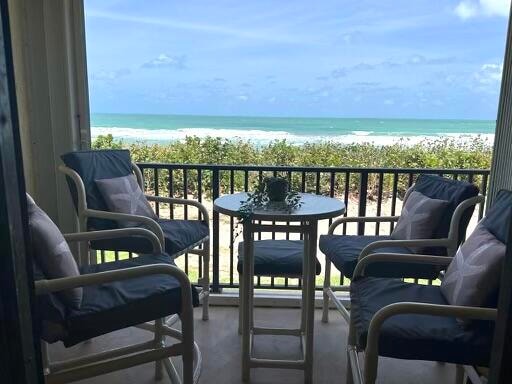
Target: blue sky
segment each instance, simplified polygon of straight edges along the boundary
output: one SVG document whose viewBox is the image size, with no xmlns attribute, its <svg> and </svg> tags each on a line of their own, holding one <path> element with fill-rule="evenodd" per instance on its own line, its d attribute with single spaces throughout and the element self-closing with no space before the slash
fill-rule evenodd
<svg viewBox="0 0 512 384">
<path fill-rule="evenodd" d="M 298 116 L 495 119 L 496 115 L 510 0 L 430 0 L 272 1 L 267 0 L 237 1 L 85 0 L 89 86 L 92 112 L 274 116 Z"/>
</svg>

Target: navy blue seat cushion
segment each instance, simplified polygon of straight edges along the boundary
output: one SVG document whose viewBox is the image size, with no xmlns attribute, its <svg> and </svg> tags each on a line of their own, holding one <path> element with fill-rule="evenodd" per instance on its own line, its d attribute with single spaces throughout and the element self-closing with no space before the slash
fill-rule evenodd
<svg viewBox="0 0 512 384">
<path fill-rule="evenodd" d="M 381 331 L 379 341 L 379 355 L 389 357 L 402 359 L 440 361 L 452 363 L 484 366 L 488 365 L 492 343 L 494 323 L 489 321 L 482 321 L 474 322 L 470 326 L 462 324 L 456 318 L 425 315 L 406 314 L 391 317 L 384 322 Z M 351 320 L 355 326 L 358 346 L 364 349 L 366 345 L 369 325 L 371 320 L 376 312 L 387 305 L 399 302 L 415 302 L 435 304 L 447 304 L 438 286 L 431 286 L 405 283 L 400 280 L 368 277 L 363 277 L 351 282 Z"/>
<path fill-rule="evenodd" d="M 117 330 L 178 313 L 181 308 L 181 289 L 177 280 L 169 275 L 150 275 L 131 279 L 84 287 L 82 307 L 78 310 L 49 306 L 48 295 L 38 296 L 38 310 L 41 321 L 51 325 L 55 329 L 60 328 L 64 331 L 57 338 L 54 333 L 52 339 L 46 341 L 53 342 L 60 340 L 68 347 L 88 339 Z M 81 273 L 86 274 L 160 263 L 174 265 L 172 259 L 166 254 L 159 255 L 145 255 L 131 259 L 93 265 L 81 268 Z M 199 303 L 197 291 L 192 287 L 194 307 Z"/>
<path fill-rule="evenodd" d="M 167 254 L 174 255 L 178 254 L 188 247 L 205 239 L 209 236 L 209 230 L 206 222 L 197 220 L 172 220 L 160 219 L 158 221 L 164 233 L 165 241 L 165 250 Z"/>
<path fill-rule="evenodd" d="M 87 207 L 96 210 L 108 211 L 108 207 L 101 194 L 95 182 L 98 179 L 107 179 L 125 176 L 133 173 L 130 154 L 128 150 L 87 150 L 85 151 L 76 151 L 63 154 L 61 158 L 65 165 L 79 174 L 84 184 L 86 195 Z M 116 222 L 109 220 L 93 218 L 89 218 L 87 224 L 89 229 L 96 229 L 96 230 L 117 228 Z M 73 181 L 67 178 L 68 185 L 76 208 L 77 208 L 77 192 Z"/>
<path fill-rule="evenodd" d="M 182 253 L 185 249 L 205 239 L 209 236 L 209 232 L 207 224 L 203 221 L 195 220 L 172 220 L 160 219 L 158 221 L 164 233 L 165 243 L 165 252 L 173 256 L 177 256 Z M 136 253 L 152 253 L 152 244 L 145 238 L 132 236 L 113 239 L 97 240 L 91 242 L 91 248 L 98 250 L 109 250 L 130 251 Z"/>
<path fill-rule="evenodd" d="M 486 217 L 482 220 L 482 225 L 500 241 L 506 245 L 508 242 L 508 233 L 510 220 L 512 216 L 512 191 L 506 190 L 500 190 L 494 199 L 491 208 L 486 213 Z"/>
<path fill-rule="evenodd" d="M 348 278 L 352 278 L 360 253 L 369 244 L 381 240 L 391 240 L 390 236 L 367 236 L 345 235 L 321 235 L 319 243 L 320 249 L 343 275 Z M 405 277 L 431 279 L 436 279 L 440 271 L 438 267 L 424 264 L 384 263 L 371 263 L 365 271 L 366 275 L 381 277 Z M 393 253 L 404 253 L 409 254 L 413 253 L 409 248 L 398 246 L 375 249 L 372 253 L 382 252 Z"/>
<path fill-rule="evenodd" d="M 303 253 L 304 242 L 300 240 L 273 240 L 269 239 L 255 241 L 253 253 L 254 259 L 254 274 L 257 276 L 291 276 L 302 277 Z M 243 241 L 238 244 L 238 259 L 237 270 L 241 275 L 243 272 Z M 316 259 L 316 264 L 315 271 L 318 276 L 321 272 L 321 265 Z"/>
<path fill-rule="evenodd" d="M 444 238 L 448 236 L 451 220 L 456 207 L 465 200 L 477 196 L 479 192 L 479 188 L 471 183 L 463 181 L 449 179 L 435 175 L 425 174 L 421 174 L 417 179 L 413 189 L 428 197 L 434 199 L 444 200 L 449 203 L 445 210 L 437 228 L 434 232 L 433 238 Z M 464 239 L 466 230 L 474 210 L 474 205 L 465 211 L 461 219 L 459 234 L 459 243 Z M 446 255 L 446 248 L 431 248 L 425 253 L 437 255 Z"/>
</svg>

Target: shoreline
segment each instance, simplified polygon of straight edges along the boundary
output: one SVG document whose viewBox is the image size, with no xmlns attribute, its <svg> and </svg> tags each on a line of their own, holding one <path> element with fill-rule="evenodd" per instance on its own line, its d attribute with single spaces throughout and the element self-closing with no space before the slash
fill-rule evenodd
<svg viewBox="0 0 512 384">
<path fill-rule="evenodd" d="M 146 129 L 122 127 L 93 127 L 91 129 L 91 136 L 93 140 L 103 136 L 112 135 L 113 139 L 122 141 L 128 144 L 139 143 L 165 145 L 184 141 L 188 138 L 198 138 L 202 139 L 213 138 L 219 138 L 225 140 L 233 140 L 249 142 L 255 145 L 267 145 L 276 141 L 285 141 L 290 144 L 298 146 L 309 144 L 316 144 L 333 143 L 345 145 L 356 144 L 369 144 L 383 146 L 399 145 L 412 146 L 424 143 L 445 140 L 453 140 L 465 145 L 476 139 L 482 140 L 487 145 L 493 145 L 494 139 L 494 134 L 486 133 L 438 133 L 431 135 L 408 135 L 402 132 L 392 132 L 388 134 L 382 134 L 371 131 L 353 131 L 349 134 L 335 135 L 299 135 L 284 131 L 278 131 L 255 129 L 242 130 L 238 129 L 190 128 L 170 129 Z"/>
</svg>

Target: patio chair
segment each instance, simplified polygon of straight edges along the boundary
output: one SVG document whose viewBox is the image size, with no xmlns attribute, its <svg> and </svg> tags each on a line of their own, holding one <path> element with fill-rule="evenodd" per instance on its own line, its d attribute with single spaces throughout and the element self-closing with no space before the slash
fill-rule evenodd
<svg viewBox="0 0 512 384">
<path fill-rule="evenodd" d="M 254 241 L 253 249 L 253 257 L 254 265 L 253 276 L 262 277 L 270 277 L 293 278 L 302 279 L 303 275 L 303 256 L 304 244 L 302 240 L 267 239 Z M 240 284 L 239 287 L 239 326 L 238 331 L 241 335 L 241 330 L 243 307 L 244 303 L 249 303 L 250 308 L 253 309 L 253 294 L 245 295 Z M 242 281 L 243 267 L 243 249 L 244 242 L 238 243 L 238 257 L 237 270 L 239 274 L 239 281 Z M 316 275 L 321 274 L 321 264 L 316 259 Z M 300 331 L 304 333 L 305 319 L 301 317 Z M 253 319 L 251 314 L 251 320 Z"/>
<path fill-rule="evenodd" d="M 499 191 L 492 208 L 452 259 L 443 256 L 382 253 L 369 254 L 360 259 L 355 269 L 350 292 L 351 302 L 350 328 L 347 352 L 347 383 L 373 384 L 376 380 L 379 356 L 401 359 L 445 362 L 457 364 L 456 382 L 462 384 L 465 371 L 475 373 L 473 366 L 487 367 L 489 363 L 496 317 L 500 278 L 508 241 L 508 227 L 512 217 L 512 191 Z M 388 263 L 434 265 L 447 270 L 441 286 L 406 283 L 399 279 L 375 277 L 371 275 L 371 266 L 384 261 Z M 364 352 L 364 373 L 359 365 L 358 352 Z M 478 377 L 472 376 L 471 381 L 475 383 Z"/>
<path fill-rule="evenodd" d="M 155 379 L 162 379 L 164 368 L 173 383 L 197 383 L 201 367 L 201 354 L 194 340 L 193 317 L 193 306 L 198 306 L 198 293 L 191 285 L 185 273 L 175 266 L 172 259 L 162 251 L 161 244 L 155 233 L 143 228 L 113 229 L 63 235 L 43 211 L 28 197 L 29 223 L 35 285 L 35 317 L 36 331 L 42 339 L 43 365 L 46 383 L 65 383 L 96 376 L 150 362 L 155 362 Z M 143 238 L 152 245 L 151 253 L 130 259 L 93 265 L 78 267 L 67 244 L 73 242 L 126 238 L 125 237 Z M 96 337 L 132 326 L 151 332 L 152 338 L 147 341 L 63 361 L 51 362 L 48 355 L 48 343 L 60 342 L 69 347 Z M 181 332 L 165 324 L 165 317 L 177 314 L 181 320 Z M 173 356 L 181 356 L 183 361 L 181 378 L 172 361 Z M 178 339 L 171 345 L 166 338 Z"/>
<path fill-rule="evenodd" d="M 408 231 L 416 226 L 425 232 L 429 231 L 430 237 L 409 237 L 410 233 L 401 232 L 399 237 L 394 235 L 398 227 L 388 236 L 378 235 L 374 236 L 362 235 L 335 235 L 334 230 L 343 223 L 381 223 L 385 222 L 398 223 L 401 216 L 355 217 L 345 217 L 335 220 L 330 226 L 327 235 L 320 236 L 319 247 L 326 257 L 323 302 L 323 312 L 322 321 L 327 323 L 330 300 L 334 303 L 335 307 L 348 323 L 350 314 L 335 293 L 337 291 L 349 291 L 350 285 L 331 287 L 331 262 L 339 270 L 345 278 L 351 279 L 358 259 L 375 252 L 400 253 L 419 253 L 450 257 L 454 255 L 458 246 L 465 237 L 466 230 L 476 204 L 484 202 L 484 196 L 478 195 L 479 188 L 468 182 L 449 179 L 434 175 L 422 174 L 417 179 L 416 183 L 408 189 L 404 197 L 402 217 L 408 200 L 413 193 L 421 199 L 427 197 L 424 211 L 419 213 L 416 217 L 426 217 L 425 223 L 414 223 L 415 216 L 409 215 Z M 437 278 L 441 270 L 439 265 L 386 263 L 382 262 L 371 266 L 372 276 L 383 277 L 403 277 L 433 280 Z"/>
<path fill-rule="evenodd" d="M 187 253 L 197 254 L 202 262 L 198 282 L 202 289 L 199 296 L 203 306 L 203 320 L 208 320 L 209 274 L 210 246 L 209 237 L 209 215 L 207 210 L 201 203 L 192 200 L 148 195 L 143 195 L 144 185 L 142 172 L 131 160 L 129 150 L 88 150 L 65 153 L 61 157 L 65 165 L 60 165 L 59 170 L 65 174 L 77 213 L 80 231 L 102 230 L 123 227 L 143 227 L 153 232 L 159 239 L 165 252 L 174 258 Z M 90 242 L 90 248 L 96 250 L 125 251 L 140 254 L 148 253 L 151 247 L 147 239 L 128 237 L 121 238 L 94 240 Z M 199 213 L 199 220 L 171 220 L 159 218 L 153 211 L 148 202 L 174 204 L 196 207 Z M 132 177 L 136 176 L 136 185 L 127 185 L 123 194 L 116 194 L 125 200 L 137 195 L 139 200 L 125 209 L 111 209 L 112 205 L 111 182 L 121 178 Z"/>
</svg>

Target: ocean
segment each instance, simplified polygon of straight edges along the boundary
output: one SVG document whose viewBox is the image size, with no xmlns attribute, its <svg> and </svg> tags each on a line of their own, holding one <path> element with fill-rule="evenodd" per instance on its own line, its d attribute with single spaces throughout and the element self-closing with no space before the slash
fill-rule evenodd
<svg viewBox="0 0 512 384">
<path fill-rule="evenodd" d="M 478 136 L 492 144 L 494 137 L 495 122 L 490 120 L 438 120 L 414 119 L 345 118 L 253 117 L 231 116 L 166 115 L 132 114 L 91 114 L 91 133 L 93 138 L 110 133 L 117 139 L 121 139 L 126 142 L 141 141 L 156 143 L 163 143 L 183 139 L 187 136 L 233 138 L 239 138 L 251 141 L 260 146 L 274 140 L 286 140 L 291 143 L 298 144 L 309 142 L 333 141 L 347 144 L 369 142 L 381 145 L 388 145 L 399 141 L 412 144 L 428 139 L 451 137 L 464 141 Z"/>
</svg>

